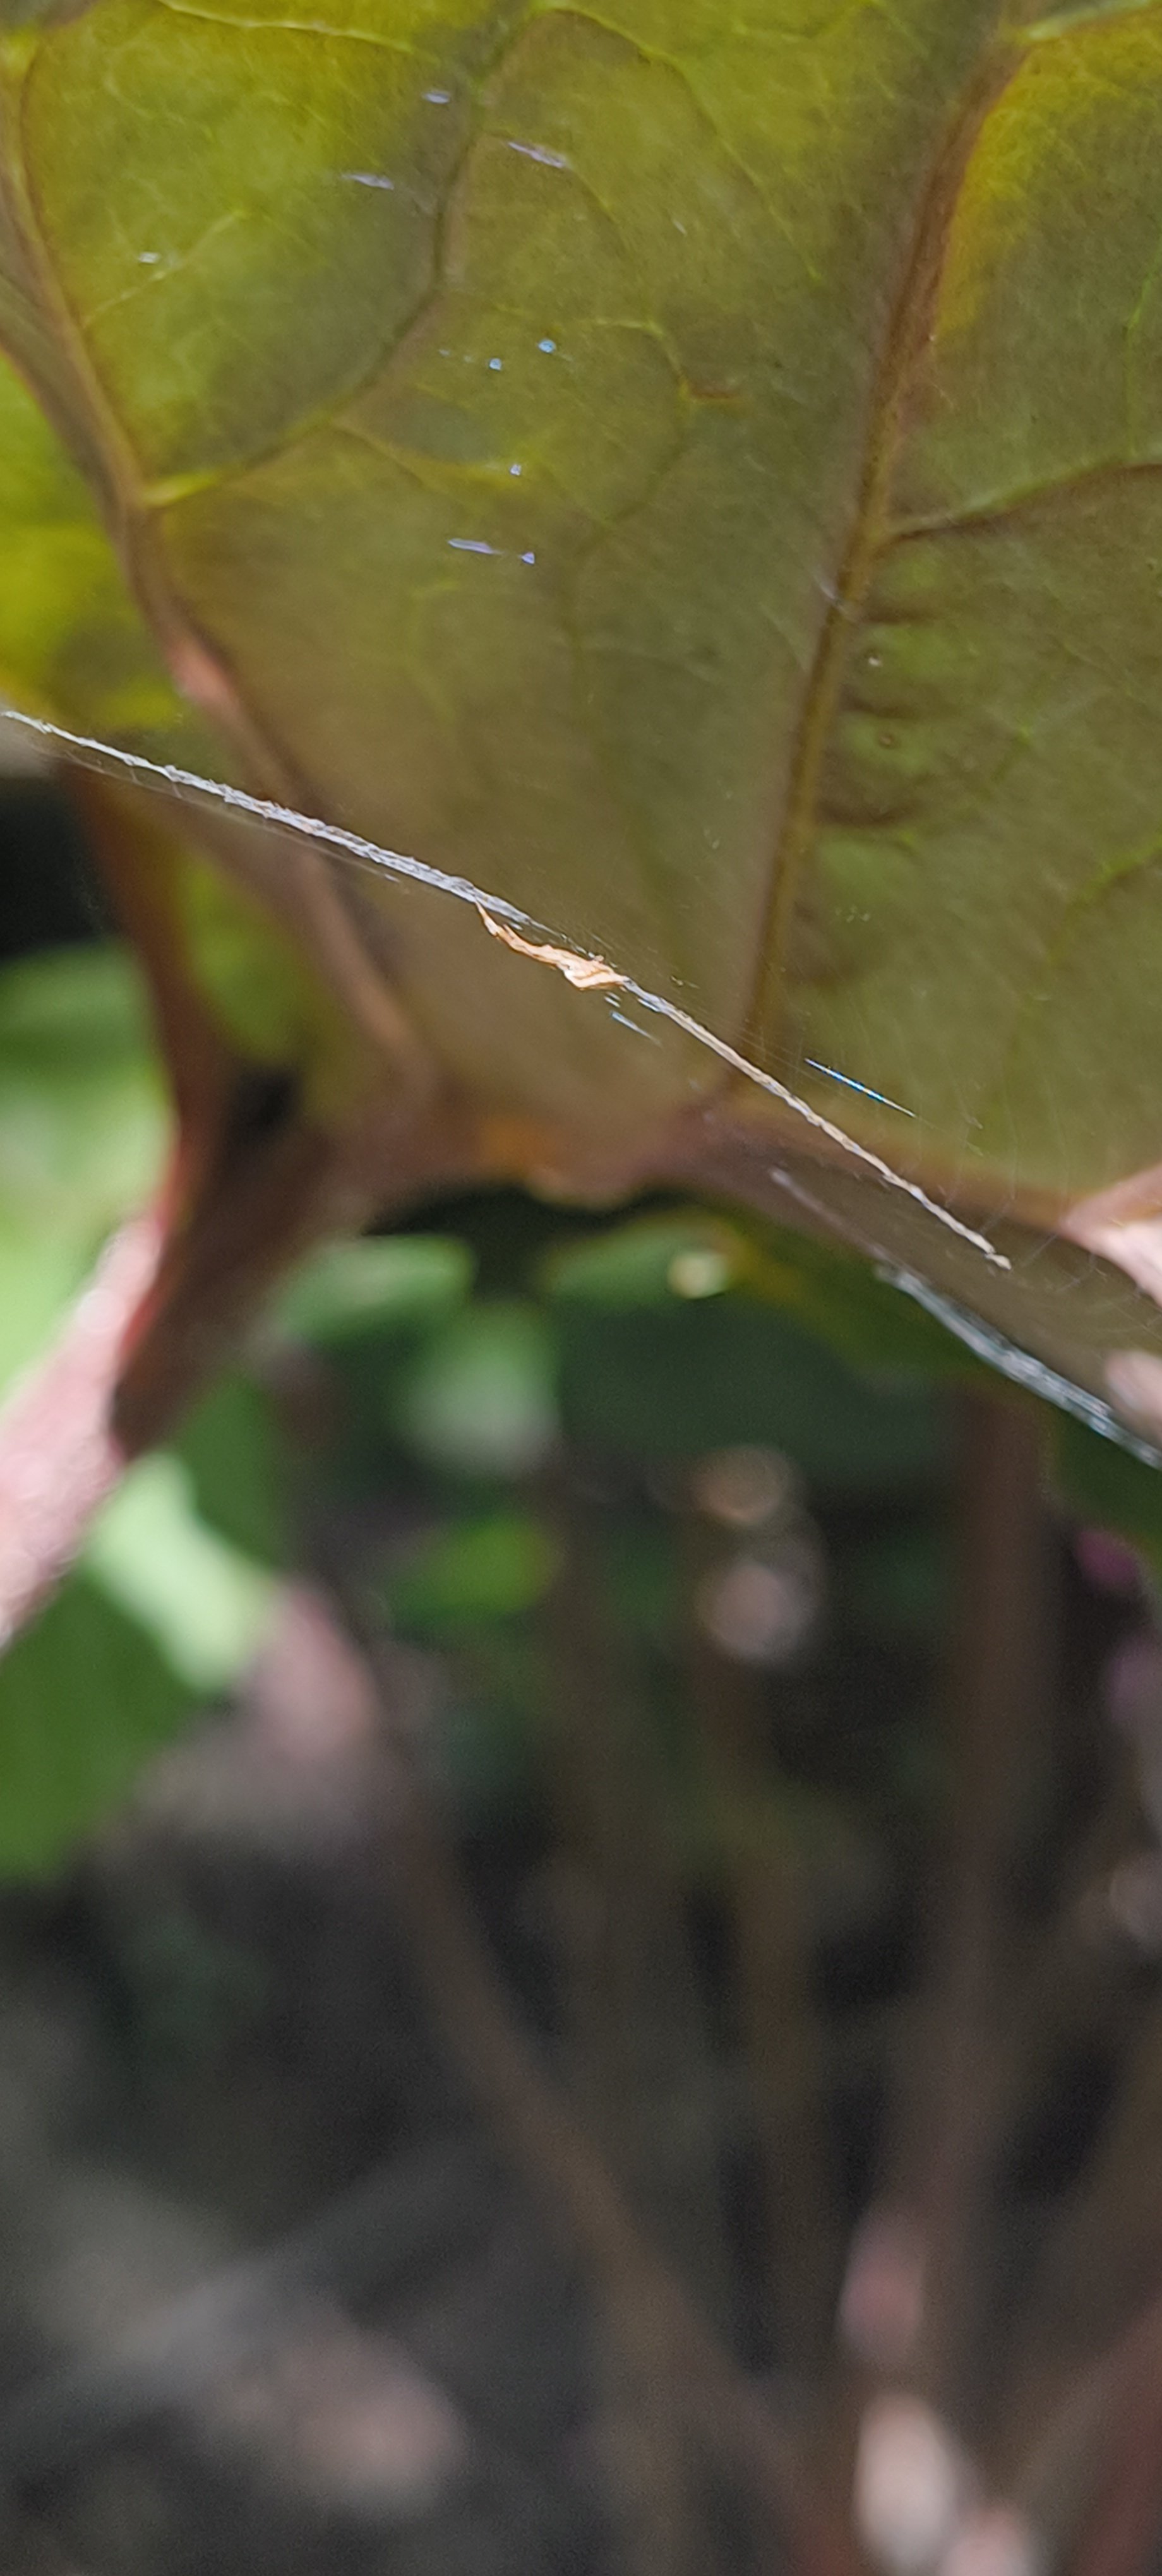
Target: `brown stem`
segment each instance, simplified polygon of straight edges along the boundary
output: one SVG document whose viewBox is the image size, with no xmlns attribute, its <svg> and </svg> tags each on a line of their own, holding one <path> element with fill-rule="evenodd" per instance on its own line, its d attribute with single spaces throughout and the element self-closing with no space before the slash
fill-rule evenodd
<svg viewBox="0 0 1162 2576">
<path fill-rule="evenodd" d="M 758 2392 L 725 2354 L 683 2288 L 643 2234 L 605 2163 L 546 2076 L 518 2024 L 479 1932 L 447 1841 L 416 1764 L 406 1731 L 393 1714 L 399 1683 L 373 1652 L 371 1662 L 386 1685 L 379 1693 L 396 1758 L 402 1766 L 406 1813 L 392 1821 L 392 1881 L 434 2007 L 465 2074 L 515 2162 L 599 2285 L 603 2296 L 616 2289 L 628 2321 L 641 2320 L 641 2367 L 650 2372 L 662 2340 L 670 2356 L 670 2382 L 691 2438 L 706 2446 L 744 2482 L 772 2532 L 791 2547 L 796 2576 L 857 2576 L 860 2562 L 845 2527 L 809 2489 L 792 2448 Z"/>
<path fill-rule="evenodd" d="M 608 2464 L 619 2531 L 618 2576 L 708 2576 L 719 2565 L 700 2505 L 698 2463 L 691 2460 L 688 2430 L 671 2390 L 671 2355 L 662 2335 L 654 2336 L 651 2354 L 643 2318 L 636 2308 L 633 2282 L 618 2292 L 608 2287 L 602 2304 L 605 2329 L 599 2353 L 606 2399 L 602 2451 Z"/>
<path fill-rule="evenodd" d="M 1019 2426 L 1040 2420 L 1076 2385 L 1079 2355 L 1084 2369 L 1096 2341 L 1116 2332 L 1120 2321 L 1133 2312 L 1143 2281 L 1156 2281 L 1162 2264 L 1162 2226 L 1157 2179 L 1162 2148 L 1162 2012 L 1154 2002 L 1123 2065 L 1113 2104 L 1099 2143 L 1054 2232 L 1033 2291 L 1009 2403 L 1010 2416 Z"/>
<path fill-rule="evenodd" d="M 1100 2519 L 1099 2501 L 1109 2485 L 1108 2465 L 1125 2416 L 1128 2385 L 1145 2352 L 1156 2369 L 1162 2330 L 1162 2296 L 1155 2296 L 1127 2330 L 1073 2372 L 1019 2466 L 1003 2480 L 1006 2489 L 1043 2539 L 1056 2566 L 1072 2564 L 1082 2534 L 1092 2535 Z"/>
<path fill-rule="evenodd" d="M 548 1603 L 547 1646 L 552 1661 L 554 1706 L 549 1720 L 550 1789 L 566 1857 L 580 1880 L 581 1904 L 563 1907 L 579 2076 L 594 2134 L 668 2255 L 717 2324 L 728 2314 L 727 2260 L 718 2201 L 720 2178 L 714 2071 L 679 1888 L 662 1818 L 666 1789 L 649 1743 L 649 1714 L 612 1615 L 593 1515 L 563 1477 L 549 1499 L 552 1528 L 560 1547 L 561 1570 Z"/>
<path fill-rule="evenodd" d="M 670 2261 L 716 2324 L 727 2314 L 726 2259 L 722 2236 L 712 2067 L 680 1897 L 660 1820 L 664 1792 L 650 1754 L 648 1717 L 611 1610 L 593 1518 L 566 1474 L 555 1479 L 546 1503 L 562 1564 L 546 1610 L 554 1689 L 549 1725 L 550 1788 L 575 1901 L 560 1906 L 571 2089 L 600 2150 Z M 644 2319 L 630 2310 L 622 2284 L 612 2284 L 605 2302 L 605 2362 L 627 2566 L 642 2576 L 710 2576 L 716 2553 L 706 2522 L 705 2488 L 670 2387 L 671 2357 L 664 2335 L 643 2368 Z"/>
<path fill-rule="evenodd" d="M 1148 2576 L 1156 2561 L 1162 2522 L 1162 2301 L 1156 2301 L 1127 2336 L 1116 2372 L 1116 2420 L 1099 2491 L 1073 2561 L 1073 2576 Z"/>
<path fill-rule="evenodd" d="M 913 2372 L 935 2403 L 959 2416 L 972 2408 L 987 2284 L 985 2208 L 997 2142 L 1000 2099 L 998 2034 L 1009 1856 L 1018 1765 L 1026 1752 L 1039 1698 L 1041 1523 L 1038 1426 L 1030 1413 L 999 1397 L 975 1395 L 961 1399 L 957 1603 L 953 1629 L 946 1843 L 934 1890 L 930 1973 L 913 2032 L 905 2133 L 891 2195 L 915 2211 L 923 2252 L 925 2307 Z"/>
<path fill-rule="evenodd" d="M 1111 1922 L 1108 1938 L 1096 1935 L 1092 1915 L 1094 1894 L 1107 1886 L 1117 1864 L 1141 1846 L 1141 1797 L 1128 1749 L 1110 1792 L 1069 1861 L 1051 1919 L 1036 1936 L 1019 1970 L 1006 2019 L 1001 2066 L 1005 2129 L 1012 2136 L 1045 2093 L 1066 2046 L 1084 2048 L 1128 2031 L 1134 2002 L 1135 1958 L 1128 1944 L 1119 1944 Z"/>
<path fill-rule="evenodd" d="M 795 2374 L 809 2373 L 823 2363 L 829 2342 L 837 2284 L 834 2177 L 824 2114 L 820 2036 L 810 1991 L 804 1929 L 801 1865 L 782 1819 L 769 1799 L 748 1845 L 733 1837 L 730 1868 L 736 1951 L 736 1984 L 762 2155 L 771 2296 L 783 2357 Z"/>
<path fill-rule="evenodd" d="M 810 1956 L 805 1924 L 803 1869 L 768 1745 L 769 1713 L 753 1672 L 717 1651 L 691 1623 L 688 1663 L 715 1809 L 732 1949 L 735 2005 L 746 2060 L 761 2169 L 762 2232 L 767 2301 L 779 2361 L 800 2375 L 820 2368 L 828 2348 L 837 2285 L 836 2200 L 824 2100 L 825 2075 L 819 2023 L 810 1988 Z M 689 1589 L 693 1597 L 707 1559 L 696 1525 L 687 1534 Z"/>
</svg>

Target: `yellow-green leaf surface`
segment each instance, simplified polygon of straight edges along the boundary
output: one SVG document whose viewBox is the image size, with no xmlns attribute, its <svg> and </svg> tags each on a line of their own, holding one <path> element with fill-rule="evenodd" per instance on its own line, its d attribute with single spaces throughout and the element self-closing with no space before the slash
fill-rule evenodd
<svg viewBox="0 0 1162 2576">
<path fill-rule="evenodd" d="M 1012 0 L 603 0 L 600 8 L 481 0 L 94 0 L 56 13 L 11 9 L 4 39 L 0 334 L 14 370 L 0 385 L 0 675 L 16 697 L 84 731 L 236 781 L 480 887 L 542 929 L 541 943 L 600 956 L 773 1075 L 908 1181 L 862 1227 L 873 1251 L 940 1242 L 944 1283 L 1018 1333 L 1039 1279 L 999 1292 L 985 1252 L 943 1235 L 914 1192 L 943 1200 L 975 1231 L 1062 1221 L 1096 1243 L 1084 1206 L 1162 1162 L 1162 723 L 1162 4 L 1036 13 Z M 754 1136 L 819 1152 L 830 1221 L 872 1172 L 745 1082 L 723 1109 L 723 1061 L 612 985 L 585 992 L 489 937 L 470 906 L 349 871 L 311 963 L 367 1031 L 382 989 L 387 1053 L 400 1005 L 430 1072 L 479 1122 L 478 1159 L 580 1190 L 713 1163 L 701 1117 L 736 1119 L 747 1169 L 722 1148 L 721 1186 L 757 1192 Z M 1102 1270 L 1085 1347 L 1155 1336 Z M 276 901 L 299 856 L 286 839 L 264 850 L 260 881 Z M 1144 1180 L 1129 1212 L 1151 1223 L 1162 1192 Z M 1082 1308 L 1083 1252 L 1056 1294 Z"/>
</svg>

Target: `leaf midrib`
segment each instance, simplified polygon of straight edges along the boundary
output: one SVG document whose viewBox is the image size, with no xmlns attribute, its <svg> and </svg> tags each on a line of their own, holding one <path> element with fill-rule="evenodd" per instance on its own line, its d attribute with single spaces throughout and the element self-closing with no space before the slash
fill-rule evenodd
<svg viewBox="0 0 1162 2576">
<path fill-rule="evenodd" d="M 1015 27 L 1001 0 L 993 33 L 980 48 L 971 75 L 946 114 L 929 176 L 919 192 L 918 211 L 900 287 L 889 318 L 869 406 L 869 429 L 852 518 L 805 689 L 792 753 L 784 812 L 773 852 L 767 910 L 758 932 L 758 971 L 744 1026 L 744 1049 L 768 1067 L 776 1062 L 788 946 L 803 875 L 817 832 L 820 780 L 840 699 L 852 631 L 861 618 L 878 558 L 894 534 L 887 505 L 899 446 L 900 414 L 935 292 L 966 168 L 979 133 L 1025 56 L 1029 30 Z"/>
</svg>

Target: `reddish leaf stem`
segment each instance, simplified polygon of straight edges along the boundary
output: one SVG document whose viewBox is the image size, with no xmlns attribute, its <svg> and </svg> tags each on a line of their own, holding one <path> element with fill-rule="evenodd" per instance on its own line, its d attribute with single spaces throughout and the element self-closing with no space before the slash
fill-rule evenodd
<svg viewBox="0 0 1162 2576">
<path fill-rule="evenodd" d="M 160 1220 L 152 1214 L 132 1220 L 112 1239 L 48 1354 L 20 1381 L 0 1414 L 0 1647 L 5 1646 L 62 1575 L 77 1552 L 96 1509 L 118 1482 L 127 1460 L 110 1424 L 110 1406 L 126 1333 L 156 1271 L 162 1241 Z"/>
</svg>

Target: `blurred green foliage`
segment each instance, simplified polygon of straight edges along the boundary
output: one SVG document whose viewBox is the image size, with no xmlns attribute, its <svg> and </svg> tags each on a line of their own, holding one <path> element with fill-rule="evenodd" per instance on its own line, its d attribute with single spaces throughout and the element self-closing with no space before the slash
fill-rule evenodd
<svg viewBox="0 0 1162 2576">
<path fill-rule="evenodd" d="M 125 1793 L 142 1761 L 169 1738 L 196 1705 L 195 1695 L 137 1618 L 122 1610 L 94 1578 L 80 1570 L 71 1577 L 36 1623 L 9 1650 L 0 1669 L 0 1862 L 7 1874 L 41 1873 L 59 1863 L 79 1837 Z"/>
<path fill-rule="evenodd" d="M 374 1613 L 448 1661 L 443 1759 L 468 1805 L 519 1795 L 535 1773 L 546 1702 L 550 1607 L 561 1554 L 552 1487 L 562 1455 L 599 1501 L 601 1583 L 675 1786 L 674 1832 L 695 1850 L 706 1781 L 680 1752 L 675 1670 L 687 1604 L 679 1532 L 696 1462 L 742 1443 L 789 1459 L 812 1506 L 878 1521 L 832 1549 L 833 1652 L 874 1631 L 914 1646 L 939 1635 L 947 1595 L 943 1540 L 931 1507 L 947 1468 L 946 1388 L 984 1373 L 941 1327 L 846 1255 L 706 1208 L 660 1205 L 605 1220 L 481 1196 L 392 1237 L 327 1246 L 282 1288 L 238 1364 L 199 1405 L 171 1452 L 140 1464 L 97 1524 L 77 1572 L 0 1666 L 0 1868 L 10 1873 L 52 1870 L 125 1792 L 139 1763 L 201 1705 L 236 1686 L 277 1616 L 280 1581 L 301 1562 L 307 1526 L 363 1513 Z M 109 1228 L 146 1196 L 160 1171 L 167 1121 L 136 974 L 118 947 L 96 944 L 21 963 L 0 974 L 0 1381 L 7 1383 L 47 1341 Z M 1045 1413 L 1047 1452 L 1066 1506 L 1120 1531 L 1162 1563 L 1162 1484 L 1152 1470 L 1072 1421 Z M 909 1799 L 925 1770 L 919 1739 L 897 1726 L 889 1745 L 815 1747 L 815 1774 Z M 811 1690 L 791 1680 L 788 1724 L 807 1724 Z M 783 1560 L 778 1534 L 755 1557 L 772 1580 Z"/>
<path fill-rule="evenodd" d="M 495 1510 L 475 1517 L 465 1517 L 424 1536 L 395 1572 L 386 1591 L 389 1607 L 399 1625 L 436 1642 L 528 1612 L 546 1595 L 557 1569 L 558 1557 L 547 1532 L 531 1514 Z"/>
<path fill-rule="evenodd" d="M 164 1085 L 149 1042 L 146 1008 L 136 971 L 120 948 L 96 946 L 61 950 L 7 967 L 0 979 L 0 1383 L 5 1383 L 41 1348 L 112 1227 L 147 1197 L 159 1172 L 168 1127 Z"/>
</svg>

